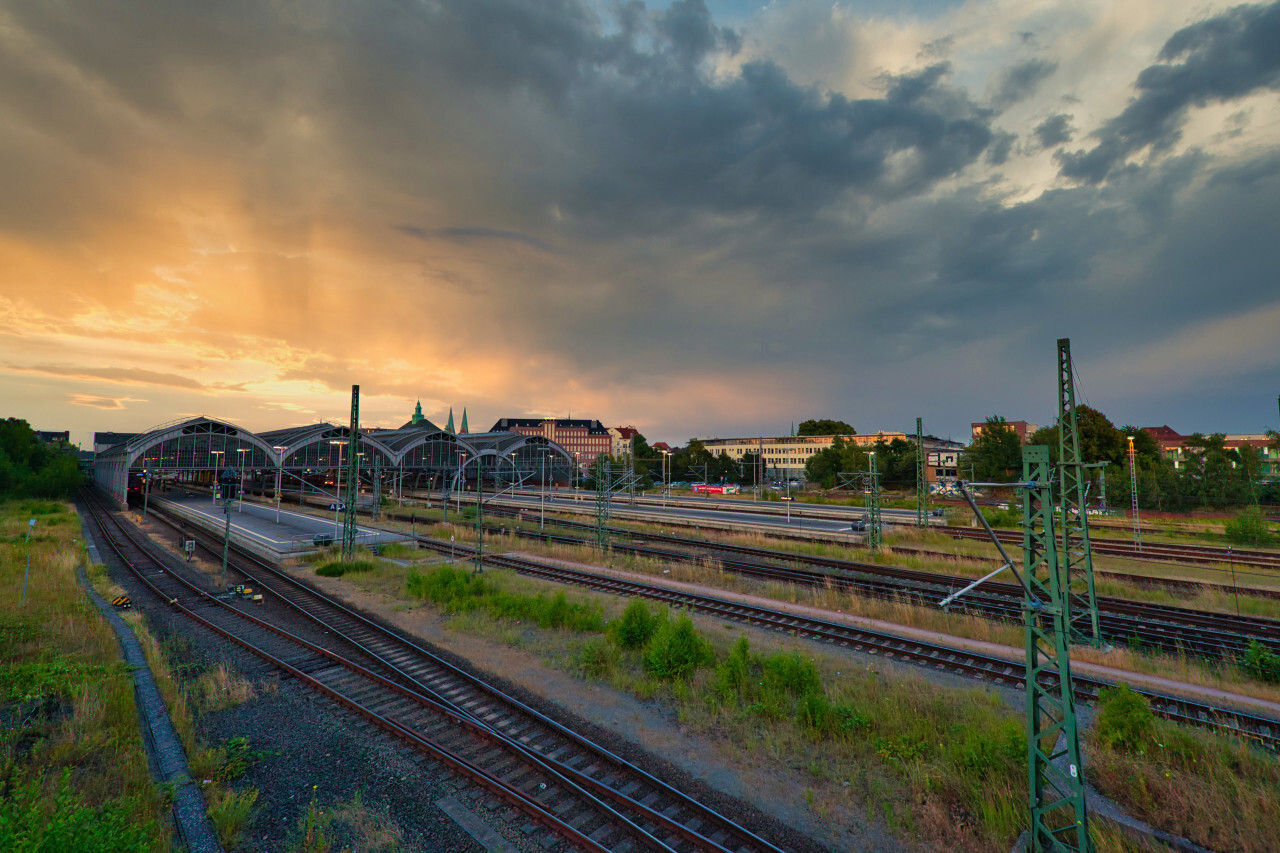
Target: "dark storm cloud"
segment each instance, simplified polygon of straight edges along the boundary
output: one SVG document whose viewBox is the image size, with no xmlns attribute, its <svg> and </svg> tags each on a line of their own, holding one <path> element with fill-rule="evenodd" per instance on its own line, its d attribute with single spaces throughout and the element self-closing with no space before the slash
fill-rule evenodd
<svg viewBox="0 0 1280 853">
<path fill-rule="evenodd" d="M 1107 178 L 1131 155 L 1150 148 L 1154 154 L 1165 151 L 1178 141 L 1189 108 L 1238 99 L 1259 90 L 1280 89 L 1280 1 L 1269 6 L 1243 5 L 1178 31 L 1166 42 L 1159 56 L 1166 64 L 1150 66 L 1140 73 L 1135 84 L 1140 93 L 1120 115 L 1110 120 L 1092 135 L 1099 141 L 1091 151 L 1057 152 L 1062 176 L 1089 183 L 1097 183 Z M 1167 64 L 1181 58 L 1180 64 Z"/>
<path fill-rule="evenodd" d="M 1015 64 L 1003 69 L 996 75 L 989 98 L 991 106 L 996 110 L 1001 111 L 1034 95 L 1040 84 L 1057 69 L 1057 63 L 1033 58 Z"/>
<path fill-rule="evenodd" d="M 1074 131 L 1071 122 L 1073 116 L 1069 114 L 1056 114 L 1047 118 L 1036 127 L 1033 132 L 1041 148 L 1050 148 L 1071 141 Z"/>
</svg>

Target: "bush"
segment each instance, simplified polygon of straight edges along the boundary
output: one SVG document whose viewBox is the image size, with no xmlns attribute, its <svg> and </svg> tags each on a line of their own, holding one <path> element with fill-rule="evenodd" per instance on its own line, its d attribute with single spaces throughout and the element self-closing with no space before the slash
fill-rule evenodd
<svg viewBox="0 0 1280 853">
<path fill-rule="evenodd" d="M 1154 742 L 1155 718 L 1147 698 L 1123 684 L 1113 688 L 1104 688 L 1099 694 L 1099 710 L 1095 726 L 1100 740 L 1106 747 L 1119 751 L 1143 755 Z"/>
<path fill-rule="evenodd" d="M 1240 512 L 1237 516 L 1226 523 L 1224 532 L 1228 541 L 1239 544 L 1259 545 L 1270 541 L 1271 536 L 1268 530 L 1266 520 L 1258 506 L 1250 506 Z"/>
<path fill-rule="evenodd" d="M 619 653 L 616 647 L 603 637 L 599 637 L 589 640 L 581 646 L 576 655 L 576 664 L 579 672 L 588 677 L 602 679 L 607 678 L 613 674 L 619 659 Z"/>
<path fill-rule="evenodd" d="M 665 680 L 680 680 L 688 678 L 697 668 L 714 660 L 714 654 L 709 644 L 700 636 L 687 616 L 683 616 L 674 621 L 664 621 L 654 633 L 644 657 L 645 668 L 657 678 Z"/>
<path fill-rule="evenodd" d="M 636 598 L 631 601 L 620 619 L 610 624 L 610 631 L 618 646 L 624 649 L 637 650 L 647 645 L 661 621 L 659 617 L 651 612 L 644 600 Z"/>
<path fill-rule="evenodd" d="M 1280 657 L 1255 639 L 1251 639 L 1241 664 L 1242 668 L 1251 676 L 1260 680 L 1268 682 L 1280 682 Z"/>
</svg>

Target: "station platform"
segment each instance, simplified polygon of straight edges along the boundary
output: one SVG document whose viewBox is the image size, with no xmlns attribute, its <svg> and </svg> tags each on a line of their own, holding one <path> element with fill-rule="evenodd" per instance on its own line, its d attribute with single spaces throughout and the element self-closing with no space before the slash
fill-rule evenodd
<svg viewBox="0 0 1280 853">
<path fill-rule="evenodd" d="M 277 559 L 301 554 L 342 540 L 341 512 L 337 520 L 303 512 L 283 506 L 279 509 L 247 501 L 242 504 L 234 501 L 231 510 L 231 533 L 233 541 Z M 221 534 L 226 523 L 223 506 L 204 495 L 175 493 L 167 495 L 161 499 L 151 496 L 150 504 L 203 529 Z M 357 527 L 357 544 L 367 546 L 406 541 L 407 537 L 361 525 Z"/>
</svg>

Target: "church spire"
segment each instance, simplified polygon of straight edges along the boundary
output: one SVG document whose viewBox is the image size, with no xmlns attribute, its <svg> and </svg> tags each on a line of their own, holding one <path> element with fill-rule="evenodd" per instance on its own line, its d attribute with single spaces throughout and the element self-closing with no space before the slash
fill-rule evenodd
<svg viewBox="0 0 1280 853">
<path fill-rule="evenodd" d="M 425 420 L 422 410 L 420 398 L 415 405 L 415 409 L 410 421 L 410 424 L 416 426 Z"/>
<path fill-rule="evenodd" d="M 462 416 L 461 427 L 460 433 L 464 435 L 469 434 L 466 408 L 464 406 L 464 411 Z"/>
<path fill-rule="evenodd" d="M 456 434 L 455 431 L 454 419 L 452 407 L 450 407 L 446 428 L 446 432 L 450 434 Z"/>
</svg>

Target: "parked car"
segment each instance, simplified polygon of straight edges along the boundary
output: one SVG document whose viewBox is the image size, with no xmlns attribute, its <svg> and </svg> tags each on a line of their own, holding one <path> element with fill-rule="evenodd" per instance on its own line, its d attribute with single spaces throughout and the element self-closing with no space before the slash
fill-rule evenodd
<svg viewBox="0 0 1280 853">
<path fill-rule="evenodd" d="M 942 509 L 934 509 L 929 511 L 929 515 L 932 517 L 945 517 L 945 511 Z"/>
<path fill-rule="evenodd" d="M 859 518 L 852 521 L 850 528 L 852 532 L 866 532 L 868 525 L 866 518 Z"/>
</svg>

